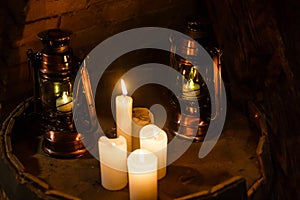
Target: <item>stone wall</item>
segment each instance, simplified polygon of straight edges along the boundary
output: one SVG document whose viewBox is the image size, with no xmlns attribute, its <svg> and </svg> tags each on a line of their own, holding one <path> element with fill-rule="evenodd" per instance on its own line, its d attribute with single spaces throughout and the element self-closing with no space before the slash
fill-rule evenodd
<svg viewBox="0 0 300 200">
<path fill-rule="evenodd" d="M 37 37 L 38 32 L 51 28 L 57 28 L 68 29 L 72 31 L 71 45 L 76 55 L 82 58 L 96 45 L 110 36 L 128 29 L 146 26 L 156 26 L 176 29 L 182 26 L 187 15 L 197 12 L 199 1 L 191 0 L 184 1 L 178 0 L 83 0 L 10 0 L 12 1 L 5 0 L 0 2 L 0 47 L 1 51 L 0 60 L 0 105 L 13 100 L 18 101 L 32 94 L 32 79 L 28 70 L 26 52 L 29 47 L 36 51 L 43 49 Z"/>
</svg>

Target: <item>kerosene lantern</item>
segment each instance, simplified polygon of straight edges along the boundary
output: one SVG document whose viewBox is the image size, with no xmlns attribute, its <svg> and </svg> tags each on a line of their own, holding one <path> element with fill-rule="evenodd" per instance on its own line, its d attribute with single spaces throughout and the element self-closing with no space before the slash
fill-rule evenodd
<svg viewBox="0 0 300 200">
<path fill-rule="evenodd" d="M 38 34 L 38 36 L 42 42 L 44 47 L 42 51 L 35 53 L 29 50 L 28 55 L 34 70 L 35 84 L 35 101 L 36 107 L 42 107 L 38 111 L 41 113 L 43 126 L 43 144 L 42 149 L 49 155 L 55 157 L 63 158 L 78 157 L 87 151 L 82 143 L 80 134 L 76 132 L 74 125 L 72 112 L 73 108 L 73 98 L 72 96 L 74 80 L 80 64 L 79 59 L 73 55 L 72 50 L 69 45 L 71 32 L 67 30 L 55 29 L 49 29 Z"/>
<path fill-rule="evenodd" d="M 170 65 L 182 74 L 177 77 L 177 85 L 180 91 L 177 99 L 181 102 L 181 106 L 184 106 L 181 112 L 173 122 L 171 130 L 174 134 L 187 139 L 191 139 L 195 141 L 202 141 L 206 133 L 210 121 L 216 119 L 221 105 L 220 100 L 220 93 L 221 89 L 220 85 L 221 77 L 221 69 L 222 51 L 216 43 L 212 35 L 211 26 L 207 21 L 196 16 L 192 16 L 187 19 L 184 33 L 195 40 L 191 40 L 184 38 L 180 40 L 171 40 L 171 48 Z M 211 66 L 194 66 L 190 61 L 194 59 L 198 59 L 197 54 L 200 52 L 195 42 L 198 42 L 207 52 L 210 56 L 213 63 Z M 207 83 L 214 84 L 214 94 L 209 94 Z M 197 68 L 204 68 L 206 75 L 202 77 Z M 179 52 L 187 57 L 186 58 L 182 58 L 175 53 Z M 212 108 L 211 101 L 214 101 L 214 108 Z M 195 129 L 197 130 L 195 135 Z"/>
</svg>

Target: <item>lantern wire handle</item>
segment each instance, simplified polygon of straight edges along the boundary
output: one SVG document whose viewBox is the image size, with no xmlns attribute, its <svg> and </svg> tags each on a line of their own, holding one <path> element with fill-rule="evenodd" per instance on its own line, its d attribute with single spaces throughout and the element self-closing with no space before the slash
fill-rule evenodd
<svg viewBox="0 0 300 200">
<path fill-rule="evenodd" d="M 214 79 L 213 77 L 214 85 L 214 102 L 215 106 L 214 111 L 212 114 L 211 120 L 216 120 L 222 111 L 222 106 L 221 108 L 222 102 L 221 103 L 222 95 L 222 85 L 221 68 L 222 64 L 221 57 L 222 59 L 223 50 L 220 48 L 215 47 L 214 49 L 213 56 L 213 69 Z"/>
<path fill-rule="evenodd" d="M 89 118 L 88 120 L 90 121 L 91 125 L 91 129 L 99 130 L 98 129 L 98 125 L 96 112 L 94 100 L 92 93 L 92 89 L 91 87 L 89 73 L 86 66 L 86 62 L 84 59 L 83 64 L 83 65 L 80 70 L 81 77 L 80 81 L 78 81 L 77 89 L 76 93 L 76 97 L 78 97 L 80 88 L 79 85 L 82 83 L 84 94 L 86 100 Z M 73 112 L 76 112 L 76 109 L 74 109 Z M 75 116 L 75 113 L 74 114 Z"/>
<path fill-rule="evenodd" d="M 31 75 L 32 68 L 33 70 L 33 87 L 34 105 L 34 112 L 37 112 L 37 105 L 39 96 L 39 92 L 38 73 L 38 69 L 37 62 L 38 56 L 37 58 L 37 53 L 34 53 L 32 49 L 28 49 L 27 51 L 28 65 L 28 79 L 30 79 Z"/>
</svg>

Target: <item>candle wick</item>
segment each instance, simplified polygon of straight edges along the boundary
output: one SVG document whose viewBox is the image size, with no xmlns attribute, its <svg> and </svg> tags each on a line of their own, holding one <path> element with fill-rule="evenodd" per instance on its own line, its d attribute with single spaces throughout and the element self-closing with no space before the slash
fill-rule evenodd
<svg viewBox="0 0 300 200">
<path fill-rule="evenodd" d="M 140 162 L 145 162 L 145 156 L 144 158 L 145 154 L 142 152 L 139 153 L 139 158 Z"/>
<path fill-rule="evenodd" d="M 155 129 L 154 135 L 155 136 L 153 136 L 155 140 L 157 140 L 159 135 L 159 132 L 156 130 Z"/>
</svg>

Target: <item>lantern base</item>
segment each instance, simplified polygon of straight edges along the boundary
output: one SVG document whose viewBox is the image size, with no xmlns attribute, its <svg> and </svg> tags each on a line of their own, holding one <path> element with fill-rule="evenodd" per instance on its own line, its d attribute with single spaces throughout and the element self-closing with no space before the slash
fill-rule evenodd
<svg viewBox="0 0 300 200">
<path fill-rule="evenodd" d="M 44 152 L 50 156 L 58 158 L 74 158 L 82 156 L 87 150 L 86 149 L 82 143 L 79 133 L 70 131 L 49 131 L 44 134 L 44 136 L 42 148 Z"/>
<path fill-rule="evenodd" d="M 193 97 L 188 98 L 184 97 L 178 97 L 180 106 L 175 102 L 171 105 L 177 105 L 172 108 L 173 115 L 170 120 L 169 125 L 169 130 L 172 134 L 184 139 L 191 140 L 196 141 L 194 142 L 199 142 L 203 141 L 206 135 L 210 122 L 210 106 L 208 100 L 203 98 L 205 96 L 199 96 L 199 98 Z"/>
<path fill-rule="evenodd" d="M 202 119 L 197 116 L 184 114 L 178 114 L 178 115 L 175 121 L 173 118 L 173 121 L 170 126 L 170 132 L 179 137 L 197 142 L 203 141 L 203 140 L 206 135 L 209 123 L 206 122 Z"/>
</svg>

